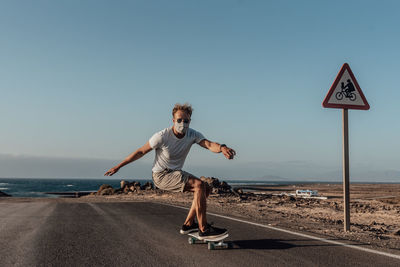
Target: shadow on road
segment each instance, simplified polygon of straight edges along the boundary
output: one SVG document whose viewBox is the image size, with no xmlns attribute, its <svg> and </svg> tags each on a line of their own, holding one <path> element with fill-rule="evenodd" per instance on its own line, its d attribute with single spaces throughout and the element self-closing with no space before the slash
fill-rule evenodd
<svg viewBox="0 0 400 267">
<path fill-rule="evenodd" d="M 277 239 L 259 239 L 255 240 L 239 240 L 227 242 L 228 243 L 230 243 L 231 248 L 236 249 L 287 249 L 295 247 L 306 247 L 327 246 L 336 246 L 338 245 L 330 244 L 305 244 L 303 245 L 287 243 Z M 298 242 L 300 240 L 294 240 Z M 284 240 L 287 241 L 291 241 L 289 240 Z"/>
<path fill-rule="evenodd" d="M 243 240 L 231 241 L 230 244 L 233 249 L 286 249 L 290 248 L 295 247 L 295 245 L 283 242 L 279 240 L 273 239 L 260 239 L 256 240 Z"/>
</svg>

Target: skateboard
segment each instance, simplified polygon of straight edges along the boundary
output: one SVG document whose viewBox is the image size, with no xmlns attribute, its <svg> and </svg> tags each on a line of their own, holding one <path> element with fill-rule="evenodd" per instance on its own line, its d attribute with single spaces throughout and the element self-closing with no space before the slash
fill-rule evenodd
<svg viewBox="0 0 400 267">
<path fill-rule="evenodd" d="M 208 248 L 209 250 L 213 250 L 217 248 L 225 248 L 225 249 L 230 247 L 230 245 L 229 243 L 225 243 L 224 240 L 225 239 L 230 235 L 227 232 L 225 235 L 214 238 L 206 238 L 201 240 L 199 236 L 198 232 L 194 232 L 196 233 L 190 233 L 188 234 L 189 236 L 188 240 L 189 244 L 206 243 L 208 244 Z"/>
</svg>

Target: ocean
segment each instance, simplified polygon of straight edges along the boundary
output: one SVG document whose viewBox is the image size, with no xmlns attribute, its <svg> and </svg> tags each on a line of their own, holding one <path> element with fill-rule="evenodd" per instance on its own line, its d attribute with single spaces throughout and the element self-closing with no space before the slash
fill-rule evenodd
<svg viewBox="0 0 400 267">
<path fill-rule="evenodd" d="M 97 191 L 102 184 L 108 184 L 115 188 L 119 188 L 121 179 L 73 179 L 69 178 L 63 179 L 45 179 L 23 178 L 0 178 L 0 191 L 8 194 L 14 197 L 59 197 L 55 194 L 45 194 L 51 192 L 62 192 L 66 193 L 81 192 L 92 192 Z M 144 184 L 149 180 L 137 180 Z"/>
</svg>

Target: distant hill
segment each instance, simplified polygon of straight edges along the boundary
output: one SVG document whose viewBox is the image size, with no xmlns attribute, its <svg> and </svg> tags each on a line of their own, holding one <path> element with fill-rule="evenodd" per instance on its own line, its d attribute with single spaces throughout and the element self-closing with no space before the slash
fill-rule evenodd
<svg viewBox="0 0 400 267">
<path fill-rule="evenodd" d="M 350 172 L 350 181 L 353 182 L 391 182 L 400 183 L 400 171 L 396 170 L 355 170 Z M 329 179 L 334 180 L 341 181 L 342 177 L 342 170 L 338 170 L 327 173 L 323 174 L 320 176 L 326 178 L 321 180 Z"/>
</svg>

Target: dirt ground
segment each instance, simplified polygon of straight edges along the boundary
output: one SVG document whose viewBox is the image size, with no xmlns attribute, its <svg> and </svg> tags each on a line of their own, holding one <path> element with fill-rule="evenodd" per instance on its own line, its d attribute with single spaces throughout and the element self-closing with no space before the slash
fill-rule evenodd
<svg viewBox="0 0 400 267">
<path fill-rule="evenodd" d="M 350 232 L 345 232 L 343 222 L 343 189 L 341 184 L 302 184 L 284 186 L 246 186 L 244 193 L 240 196 L 232 194 L 219 194 L 210 195 L 208 202 L 208 211 L 232 216 L 283 228 L 322 235 L 332 238 L 352 240 L 365 244 L 370 244 L 375 246 L 400 250 L 400 184 L 354 184 L 350 186 L 351 227 Z M 189 193 L 169 193 L 157 190 L 131 193 L 126 195 L 96 196 L 85 196 L 80 198 L 62 199 L 53 199 L 49 201 L 83 201 L 87 202 L 112 201 L 154 201 L 181 205 L 189 207 L 193 196 Z M 284 193 L 293 193 L 298 189 L 318 190 L 319 195 L 327 197 L 329 199 L 308 199 L 284 195 L 278 195 Z M 28 199 L 2 198 L 1 201 L 33 201 Z"/>
</svg>

